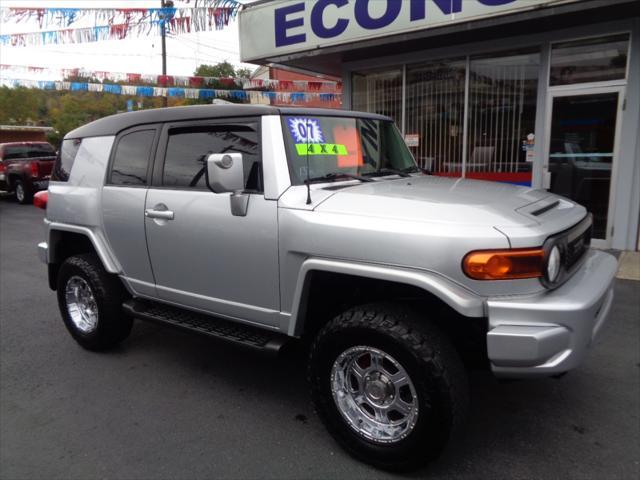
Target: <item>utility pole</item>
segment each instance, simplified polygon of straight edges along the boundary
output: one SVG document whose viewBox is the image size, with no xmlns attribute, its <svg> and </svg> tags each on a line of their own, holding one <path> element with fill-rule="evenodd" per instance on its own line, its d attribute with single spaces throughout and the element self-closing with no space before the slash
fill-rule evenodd
<svg viewBox="0 0 640 480">
<path fill-rule="evenodd" d="M 166 60 L 166 16 L 163 12 L 162 16 L 161 29 L 161 38 L 162 60 L 162 72 L 163 78 L 167 75 Z M 174 4 L 172 0 L 161 0 L 161 8 L 172 8 Z M 166 107 L 168 106 L 168 98 L 166 94 L 163 98 L 163 106 Z M 166 88 L 166 84 L 164 87 Z"/>
</svg>

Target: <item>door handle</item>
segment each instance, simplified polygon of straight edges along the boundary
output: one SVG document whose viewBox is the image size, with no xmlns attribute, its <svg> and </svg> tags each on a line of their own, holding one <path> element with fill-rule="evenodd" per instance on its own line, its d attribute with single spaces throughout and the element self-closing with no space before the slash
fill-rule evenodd
<svg viewBox="0 0 640 480">
<path fill-rule="evenodd" d="M 145 217 L 150 218 L 157 219 L 170 220 L 174 220 L 174 212 L 167 210 L 163 210 L 145 209 Z"/>
</svg>

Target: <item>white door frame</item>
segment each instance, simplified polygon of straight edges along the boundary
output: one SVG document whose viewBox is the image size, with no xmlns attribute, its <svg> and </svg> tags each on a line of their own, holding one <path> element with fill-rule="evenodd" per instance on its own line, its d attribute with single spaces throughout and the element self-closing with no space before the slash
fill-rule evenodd
<svg viewBox="0 0 640 480">
<path fill-rule="evenodd" d="M 606 233 L 606 239 L 592 239 L 592 246 L 599 248 L 610 248 L 612 239 L 615 204 L 615 196 L 619 155 L 620 134 L 625 93 L 625 85 L 617 82 L 606 85 L 586 84 L 555 87 L 549 87 L 547 95 L 546 116 L 544 135 L 544 155 L 542 161 L 542 187 L 548 189 L 550 185 L 549 160 L 549 153 L 551 138 L 551 127 L 553 104 L 553 100 L 558 97 L 589 95 L 608 93 L 618 93 L 618 104 L 614 136 L 612 165 L 608 206 Z"/>
</svg>

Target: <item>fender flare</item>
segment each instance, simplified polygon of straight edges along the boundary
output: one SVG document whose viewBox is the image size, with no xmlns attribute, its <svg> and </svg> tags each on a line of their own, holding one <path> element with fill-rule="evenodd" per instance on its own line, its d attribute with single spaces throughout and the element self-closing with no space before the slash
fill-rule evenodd
<svg viewBox="0 0 640 480">
<path fill-rule="evenodd" d="M 414 286 L 423 289 L 441 300 L 463 316 L 470 317 L 482 317 L 486 315 L 485 308 L 485 298 L 477 295 L 469 290 L 434 272 L 391 266 L 361 263 L 348 261 L 311 258 L 303 262 L 299 272 L 293 302 L 293 306 L 289 325 L 288 334 L 294 336 L 300 336 L 304 326 L 304 318 L 299 318 L 304 311 L 309 292 L 309 282 L 312 272 L 317 271 L 336 273 L 376 279 Z"/>
<path fill-rule="evenodd" d="M 106 271 L 115 274 L 122 274 L 122 268 L 110 251 L 104 238 L 89 228 L 85 227 L 54 222 L 49 222 L 45 220 L 47 227 L 48 247 L 48 259 L 49 263 L 55 263 L 55 247 L 52 241 L 52 233 L 59 231 L 75 233 L 80 234 L 88 238 L 94 248 Z"/>
</svg>

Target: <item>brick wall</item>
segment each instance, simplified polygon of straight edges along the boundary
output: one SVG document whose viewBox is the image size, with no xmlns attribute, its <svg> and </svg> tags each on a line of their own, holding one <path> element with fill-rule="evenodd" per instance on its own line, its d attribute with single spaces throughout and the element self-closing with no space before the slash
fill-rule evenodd
<svg viewBox="0 0 640 480">
<path fill-rule="evenodd" d="M 0 143 L 15 142 L 43 141 L 47 141 L 46 132 L 42 131 L 33 131 L 11 130 L 4 130 L 0 129 Z"/>
</svg>

